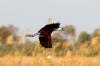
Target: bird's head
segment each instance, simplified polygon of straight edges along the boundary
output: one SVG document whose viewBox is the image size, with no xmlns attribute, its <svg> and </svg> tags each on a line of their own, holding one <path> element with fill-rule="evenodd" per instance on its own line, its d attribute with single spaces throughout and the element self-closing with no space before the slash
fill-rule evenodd
<svg viewBox="0 0 100 66">
<path fill-rule="evenodd" d="M 53 29 L 58 29 L 60 25 L 60 23 L 58 22 L 56 23 L 51 24 L 53 25 L 53 27 L 52 25 Z"/>
<path fill-rule="evenodd" d="M 52 24 L 55 25 L 53 27 L 55 31 L 63 31 L 63 28 L 58 26 L 60 26 L 60 23 L 59 22 L 57 23 Z"/>
</svg>

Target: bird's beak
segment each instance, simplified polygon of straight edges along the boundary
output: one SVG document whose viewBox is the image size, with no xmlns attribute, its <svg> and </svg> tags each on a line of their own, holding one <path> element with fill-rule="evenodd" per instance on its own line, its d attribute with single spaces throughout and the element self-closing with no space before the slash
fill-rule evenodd
<svg viewBox="0 0 100 66">
<path fill-rule="evenodd" d="M 64 31 L 63 28 L 59 27 L 59 28 L 55 30 L 57 31 Z"/>
<path fill-rule="evenodd" d="M 65 31 L 63 30 L 65 29 L 61 28 L 62 31 Z"/>
</svg>

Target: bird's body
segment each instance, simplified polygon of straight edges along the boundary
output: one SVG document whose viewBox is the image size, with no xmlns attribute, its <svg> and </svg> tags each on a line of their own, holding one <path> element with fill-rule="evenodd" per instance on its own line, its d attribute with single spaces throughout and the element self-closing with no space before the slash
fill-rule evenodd
<svg viewBox="0 0 100 66">
<path fill-rule="evenodd" d="M 59 28 L 60 24 L 61 23 L 53 23 L 51 24 L 45 25 L 43 28 L 38 31 L 38 33 L 45 34 L 50 34 L 55 30 Z"/>
<path fill-rule="evenodd" d="M 51 23 L 53 24 L 48 24 L 46 25 L 38 31 L 39 32 L 31 36 L 33 36 L 39 34 L 39 37 L 40 43 L 43 47 L 48 48 L 52 48 L 51 37 L 51 33 L 57 29 L 59 28 L 60 24 L 61 23 Z M 28 36 L 30 36 L 29 34 Z"/>
</svg>

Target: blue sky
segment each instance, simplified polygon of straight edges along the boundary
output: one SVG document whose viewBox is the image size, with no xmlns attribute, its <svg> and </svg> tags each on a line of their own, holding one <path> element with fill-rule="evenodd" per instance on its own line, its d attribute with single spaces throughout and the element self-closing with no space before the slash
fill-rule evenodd
<svg viewBox="0 0 100 66">
<path fill-rule="evenodd" d="M 16 26 L 22 30 L 30 29 L 34 32 L 39 30 L 37 29 L 39 29 L 43 26 L 48 23 L 48 17 L 50 17 L 54 18 L 55 21 L 57 21 L 61 22 L 61 26 L 67 25 L 71 24 L 75 26 L 77 30 L 77 32 L 84 31 L 86 31 L 90 33 L 94 31 L 96 28 L 100 28 L 100 0 L 0 0 L 0 26 L 10 24 L 12 24 Z"/>
</svg>

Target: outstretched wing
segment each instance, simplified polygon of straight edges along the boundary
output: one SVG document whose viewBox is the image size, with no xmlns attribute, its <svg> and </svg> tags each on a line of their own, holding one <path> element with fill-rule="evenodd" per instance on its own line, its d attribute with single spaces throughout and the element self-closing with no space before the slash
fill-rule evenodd
<svg viewBox="0 0 100 66">
<path fill-rule="evenodd" d="M 41 35 L 40 33 L 39 37 L 40 43 L 43 47 L 48 48 L 52 48 L 51 39 L 51 35 L 47 35 L 43 34 Z"/>
</svg>

